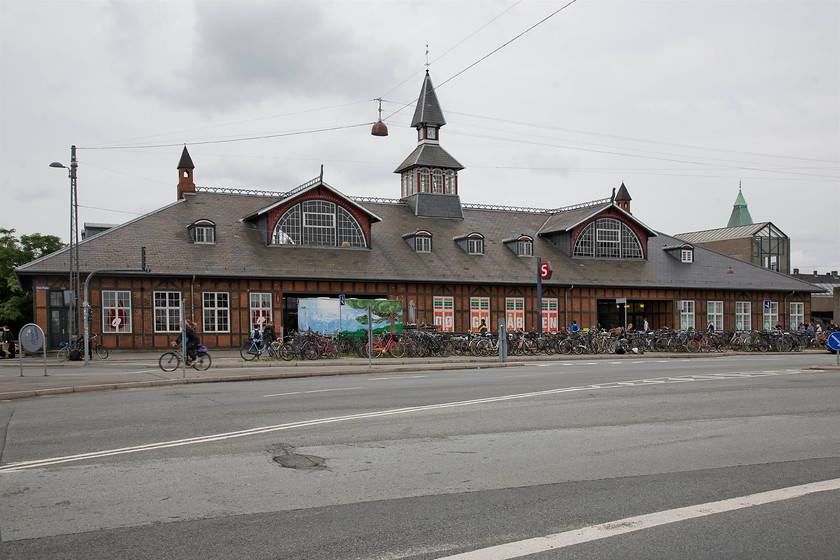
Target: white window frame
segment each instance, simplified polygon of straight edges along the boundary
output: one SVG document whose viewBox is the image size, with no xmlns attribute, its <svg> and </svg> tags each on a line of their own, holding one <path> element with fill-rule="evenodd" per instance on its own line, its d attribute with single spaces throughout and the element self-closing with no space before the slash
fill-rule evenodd
<svg viewBox="0 0 840 560">
<path fill-rule="evenodd" d="M 779 321 L 779 305 L 777 301 L 769 301 L 770 307 L 763 307 L 763 328 L 768 331 L 774 328 L 776 323 Z"/>
<path fill-rule="evenodd" d="M 793 331 L 798 329 L 800 324 L 804 324 L 805 314 L 803 302 L 791 302 L 789 312 L 789 329 Z"/>
<path fill-rule="evenodd" d="M 432 253 L 432 239 L 431 235 L 421 234 L 419 235 L 415 235 L 415 251 L 418 253 Z"/>
<path fill-rule="evenodd" d="M 724 330 L 724 322 L 723 301 L 707 301 L 707 324 L 711 323 L 714 327 L 716 331 L 720 331 Z"/>
<path fill-rule="evenodd" d="M 748 331 L 752 330 L 751 323 L 751 302 L 747 301 L 735 301 L 735 327 L 737 331 Z"/>
<path fill-rule="evenodd" d="M 695 321 L 695 300 L 679 300 L 680 322 L 680 330 L 686 330 L 689 328 L 696 328 Z"/>
<path fill-rule="evenodd" d="M 484 255 L 484 239 L 481 237 L 475 236 L 473 237 L 469 237 L 467 241 L 467 250 L 468 254 L 473 255 Z"/>
<path fill-rule="evenodd" d="M 127 290 L 101 290 L 102 327 L 101 333 L 108 333 L 123 334 L 132 332 L 132 315 L 131 292 Z M 125 321 L 117 321 L 121 316 L 125 316 Z"/>
<path fill-rule="evenodd" d="M 693 249 L 681 249 L 681 262 L 686 263 L 693 263 L 694 261 L 693 257 L 694 253 Z"/>
<path fill-rule="evenodd" d="M 517 255 L 524 257 L 534 257 L 533 240 L 524 238 L 517 241 Z"/>
<path fill-rule="evenodd" d="M 154 332 L 159 333 L 172 333 L 181 331 L 180 323 L 181 319 L 180 313 L 182 296 L 180 291 L 154 291 L 153 296 L 154 322 Z"/>
<path fill-rule="evenodd" d="M 230 296 L 229 292 L 203 292 L 202 297 L 202 328 L 205 333 L 230 333 Z"/>
<path fill-rule="evenodd" d="M 267 322 L 272 318 L 272 294 L 269 292 L 251 292 L 249 295 L 249 321 L 250 329 L 258 328 L 262 329 Z"/>
<path fill-rule="evenodd" d="M 206 225 L 200 225 L 194 227 L 194 242 L 197 244 L 215 244 L 215 227 Z"/>
</svg>

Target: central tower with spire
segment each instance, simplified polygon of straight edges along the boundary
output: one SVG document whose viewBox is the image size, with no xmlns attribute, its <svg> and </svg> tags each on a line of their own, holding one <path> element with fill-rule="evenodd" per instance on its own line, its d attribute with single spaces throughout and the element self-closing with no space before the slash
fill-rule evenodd
<svg viewBox="0 0 840 560">
<path fill-rule="evenodd" d="M 411 125 L 418 131 L 418 146 L 398 167 L 395 172 L 401 174 L 401 198 L 407 202 L 418 216 L 463 218 L 458 190 L 457 172 L 464 167 L 440 146 L 440 130 L 446 123 L 427 69 Z"/>
</svg>

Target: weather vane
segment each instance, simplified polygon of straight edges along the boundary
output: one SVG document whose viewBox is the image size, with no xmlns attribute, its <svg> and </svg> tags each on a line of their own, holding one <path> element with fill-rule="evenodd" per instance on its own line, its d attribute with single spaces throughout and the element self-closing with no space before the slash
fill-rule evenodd
<svg viewBox="0 0 840 560">
<path fill-rule="evenodd" d="M 430 65 L 429 62 L 429 45 L 427 41 L 426 45 L 426 49 L 425 53 L 426 59 L 425 65 L 427 72 Z"/>
</svg>

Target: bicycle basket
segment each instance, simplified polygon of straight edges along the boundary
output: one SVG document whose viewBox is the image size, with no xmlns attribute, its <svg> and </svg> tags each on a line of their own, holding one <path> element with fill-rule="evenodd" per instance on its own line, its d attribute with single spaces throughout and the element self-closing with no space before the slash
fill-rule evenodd
<svg viewBox="0 0 840 560">
<path fill-rule="evenodd" d="M 203 345 L 197 347 L 196 351 L 202 353 L 206 353 L 207 351 L 207 347 Z"/>
</svg>

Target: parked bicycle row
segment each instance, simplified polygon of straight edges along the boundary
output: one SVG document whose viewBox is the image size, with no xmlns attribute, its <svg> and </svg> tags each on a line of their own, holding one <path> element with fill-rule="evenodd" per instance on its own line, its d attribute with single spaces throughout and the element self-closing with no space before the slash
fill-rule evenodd
<svg viewBox="0 0 840 560">
<path fill-rule="evenodd" d="M 545 354 L 641 354 L 645 352 L 674 352 L 775 351 L 780 352 L 799 351 L 806 348 L 825 348 L 825 336 L 810 336 L 806 333 L 789 333 L 777 331 L 722 332 L 668 330 L 644 332 L 622 332 L 619 328 L 609 331 L 592 329 L 573 332 L 540 333 L 530 332 L 507 332 L 507 354 L 511 356 Z M 446 357 L 454 355 L 493 356 L 499 353 L 498 333 L 445 333 L 429 331 L 408 331 L 400 334 L 383 333 L 373 336 L 372 347 L 364 337 L 333 336 L 314 333 L 300 333 L 283 341 L 252 338 L 240 347 L 240 354 L 244 360 L 267 359 L 281 360 L 335 358 L 342 356 L 375 357 Z"/>
</svg>

